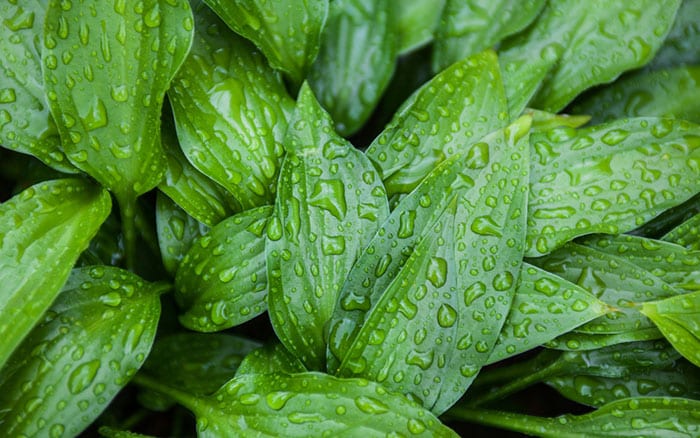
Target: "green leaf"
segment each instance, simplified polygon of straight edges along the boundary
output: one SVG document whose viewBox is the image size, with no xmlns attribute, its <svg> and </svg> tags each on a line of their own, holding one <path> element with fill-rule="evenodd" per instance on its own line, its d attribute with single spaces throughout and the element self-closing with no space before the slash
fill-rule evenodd
<svg viewBox="0 0 700 438">
<path fill-rule="evenodd" d="M 131 273 L 117 268 L 98 266 L 73 271 L 62 292 L 37 326 L 32 330 L 12 356 L 0 377 L 0 427 L 5 436 L 65 435 L 76 436 L 94 420 L 141 366 L 151 348 L 160 313 L 160 294 L 169 289 L 166 284 L 148 283 Z"/>
<path fill-rule="evenodd" d="M 544 379 L 545 383 L 554 388 L 569 399 L 586 405 L 598 407 L 622 398 L 646 396 L 651 397 L 668 396 L 700 399 L 700 369 L 682 358 L 665 340 L 625 343 L 591 351 L 571 352 L 561 353 L 553 366 L 555 370 L 550 377 Z"/>
<path fill-rule="evenodd" d="M 674 23 L 663 44 L 652 61 L 646 67 L 649 69 L 656 69 L 673 67 L 683 65 L 700 64 L 700 28 L 698 28 L 696 18 L 700 12 L 700 1 L 696 0 L 683 0 L 678 10 Z"/>
<path fill-rule="evenodd" d="M 142 372 L 155 376 L 173 386 L 195 395 L 206 395 L 214 392 L 235 375 L 239 365 L 250 352 L 261 346 L 258 342 L 236 336 L 221 334 L 204 334 L 187 332 L 174 334 L 158 339 L 153 346 L 152 351 L 143 366 Z"/>
<path fill-rule="evenodd" d="M 46 16 L 43 54 L 44 80 L 51 111 L 58 124 L 64 150 L 73 164 L 93 177 L 116 194 L 124 209 L 137 197 L 156 186 L 165 173 L 165 158 L 160 142 L 160 114 L 165 91 L 190 48 L 193 24 L 189 3 L 183 0 L 148 0 L 129 7 L 123 1 L 109 7 L 96 0 L 78 0 L 71 2 L 50 0 Z"/>
<path fill-rule="evenodd" d="M 695 214 L 695 215 L 674 228 L 662 237 L 662 240 L 677 244 L 694 251 L 700 250 L 700 214 Z"/>
<path fill-rule="evenodd" d="M 0 78 L 0 144 L 4 147 L 34 156 L 53 168 L 66 172 L 77 172 L 76 168 L 70 163 L 62 151 L 56 125 L 50 114 L 43 87 L 41 56 L 42 48 L 43 25 L 47 2 L 43 0 L 28 0 L 21 3 L 5 1 L 0 4 L 0 15 L 3 19 L 0 24 L 0 68 L 4 73 Z"/>
<path fill-rule="evenodd" d="M 247 374 L 256 374 L 260 375 L 264 374 L 281 373 L 293 374 L 307 371 L 304 365 L 280 343 L 273 343 L 261 347 L 250 352 L 242 361 L 236 373 L 236 376 Z"/>
<path fill-rule="evenodd" d="M 629 231 L 643 224 L 667 209 L 680 204 L 700 191 L 700 126 L 684 121 L 650 118 L 634 118 L 621 120 L 584 129 L 558 128 L 534 135 L 531 139 L 534 151 L 531 173 L 531 196 L 528 207 L 528 245 L 527 256 L 536 257 L 552 251 L 577 236 L 594 233 L 616 234 Z"/>
<path fill-rule="evenodd" d="M 281 78 L 267 63 L 263 56 L 247 41 L 231 32 L 207 7 L 200 3 L 195 10 L 195 35 L 192 51 L 177 74 L 168 93 L 174 115 L 181 148 L 188 160 L 200 171 L 230 192 L 243 209 L 270 204 L 274 199 L 276 181 L 283 153 L 282 141 L 294 103 L 287 93 Z M 230 8 L 237 8 L 233 2 L 228 2 Z"/>
<path fill-rule="evenodd" d="M 530 108 L 526 108 L 523 114 L 528 114 L 533 118 L 533 122 L 531 134 L 544 132 L 545 133 L 556 128 L 563 128 L 567 127 L 572 128 L 578 128 L 589 122 L 591 116 L 583 115 L 555 114 Z"/>
<path fill-rule="evenodd" d="M 226 1 L 222 0 L 204 0 L 234 32 L 252 41 L 266 57 L 272 67 L 283 71 L 297 84 L 301 84 L 319 51 L 322 32 L 328 15 L 329 0 L 322 0 L 310 2 L 298 0 L 273 0 L 262 2 L 251 0 Z"/>
<path fill-rule="evenodd" d="M 503 39 L 522 30 L 536 18 L 546 3 L 546 0 L 528 0 L 517 2 L 513 2 L 509 0 L 447 0 L 440 20 L 440 24 L 436 29 L 434 49 L 432 62 L 434 71 L 439 71 L 464 58 L 495 46 Z"/>
<path fill-rule="evenodd" d="M 433 34 L 439 22 L 444 6 L 446 0 L 389 0 L 390 7 L 390 11 L 395 21 L 395 30 L 398 36 L 398 54 L 402 55 L 415 50 L 433 40 Z"/>
<path fill-rule="evenodd" d="M 157 187 L 191 216 L 201 222 L 211 227 L 241 209 L 240 205 L 228 191 L 198 170 L 190 163 L 181 150 L 175 133 L 174 122 L 171 117 L 164 116 L 161 132 L 162 138 L 162 144 L 165 151 L 167 164 L 164 178 Z"/>
<path fill-rule="evenodd" d="M 267 283 L 267 268 L 265 250 L 265 229 L 272 210 L 272 206 L 263 206 L 237 214 L 219 223 L 192 244 L 179 266 L 175 279 L 175 297 L 179 306 L 185 311 L 179 317 L 180 322 L 189 329 L 205 332 L 219 331 L 245 322 L 266 311 Z"/>
<path fill-rule="evenodd" d="M 345 278 L 361 251 L 388 215 L 388 204 L 385 191 L 371 162 L 358 150 L 333 132 L 331 120 L 319 105 L 308 86 L 304 84 L 301 89 L 296 111 L 285 140 L 287 155 L 283 163 L 278 185 L 278 195 L 267 231 L 268 240 L 266 248 L 269 286 L 268 305 L 272 324 L 282 343 L 312 371 L 324 368 L 326 351 L 325 331 Z"/>
<path fill-rule="evenodd" d="M 146 435 L 124 430 L 114 428 L 107 426 L 101 426 L 98 430 L 100 436 L 108 438 L 156 438 L 150 435 Z"/>
<path fill-rule="evenodd" d="M 459 166 L 474 166 L 473 178 L 463 174 L 447 189 L 451 194 L 443 204 L 435 207 L 433 217 L 422 232 L 412 252 L 379 297 L 371 300 L 360 329 L 347 350 L 337 373 L 341 376 L 361 376 L 381 383 L 391 390 L 406 394 L 437 414 L 442 413 L 463 394 L 492 351 L 510 308 L 519 274 L 525 233 L 524 214 L 527 192 L 530 117 L 523 117 L 510 126 L 485 138 L 479 156 L 488 160 L 470 161 L 469 157 L 446 162 Z M 369 273 L 368 283 L 382 275 L 384 267 L 381 260 Z M 355 296 L 355 303 L 340 299 L 340 307 L 346 306 L 360 302 Z"/>
<path fill-rule="evenodd" d="M 190 216 L 170 199 L 158 192 L 156 200 L 156 222 L 159 246 L 163 265 L 168 273 L 174 277 L 179 267 L 182 260 L 191 246 L 193 241 L 199 237 L 207 233 L 209 227 L 199 222 Z"/>
<path fill-rule="evenodd" d="M 344 136 L 355 133 L 367 120 L 376 106 L 394 72 L 397 44 L 396 35 L 390 8 L 390 0 L 337 0 L 331 3 L 328 20 L 323 35 L 319 54 L 309 72 L 308 82 L 321 104 L 329 113 L 334 121 L 337 132 Z"/>
<path fill-rule="evenodd" d="M 466 152 L 472 144 L 479 143 L 484 136 L 507 125 L 507 107 L 495 53 L 491 51 L 485 51 L 457 63 L 440 73 L 413 94 L 396 113 L 392 121 L 368 148 L 367 155 L 378 169 L 390 198 L 395 195 L 406 194 L 412 190 L 441 162 L 459 152 Z M 488 160 L 488 157 L 475 157 L 475 159 Z"/>
<path fill-rule="evenodd" d="M 545 418 L 501 411 L 461 408 L 450 411 L 450 416 L 468 421 L 537 436 L 559 438 L 563 437 L 626 436 L 690 437 L 697 436 L 700 413 L 700 401 L 681 398 L 663 397 L 636 397 L 612 402 L 591 413 L 580 415 L 567 414 L 554 418 Z"/>
<path fill-rule="evenodd" d="M 624 117 L 653 116 L 674 117 L 700 123 L 700 66 L 689 66 L 650 72 L 643 71 L 624 76 L 610 85 L 590 94 L 572 106 L 571 111 L 577 114 L 590 114 L 594 123 L 601 123 Z"/>
<path fill-rule="evenodd" d="M 686 358 L 695 365 L 700 367 L 700 291 L 668 298 L 661 300 L 642 303 L 640 311 L 652 320 L 670 343 Z"/>
<path fill-rule="evenodd" d="M 501 52 L 501 65 L 511 113 L 516 114 L 531 100 L 530 106 L 557 113 L 580 93 L 590 87 L 612 81 L 625 71 L 642 66 L 650 61 L 663 42 L 672 25 L 680 0 L 640 0 L 633 3 L 625 0 L 593 0 L 585 2 L 566 0 L 550 0 L 546 5 L 536 21 L 525 31 L 505 43 Z"/>
<path fill-rule="evenodd" d="M 79 179 L 62 179 L 40 183 L 29 188 L 0 205 L 0 282 L 3 286 L 0 292 L 0 342 L 0 369 L 10 354 L 50 305 L 59 292 L 81 252 L 86 249 L 90 240 L 96 233 L 110 211 L 111 203 L 108 193 L 88 181 Z"/>
<path fill-rule="evenodd" d="M 487 364 L 496 362 L 532 349 L 576 328 L 581 325 L 610 312 L 610 308 L 585 289 L 548 272 L 523 262 L 518 284 L 510 311 Z"/>
<path fill-rule="evenodd" d="M 549 342 L 545 343 L 545 347 L 567 351 L 581 351 L 594 350 L 625 343 L 661 339 L 664 335 L 655 327 L 647 327 L 639 329 L 633 329 L 619 333 L 611 334 L 586 333 L 573 331 L 565 334 Z"/>
</svg>

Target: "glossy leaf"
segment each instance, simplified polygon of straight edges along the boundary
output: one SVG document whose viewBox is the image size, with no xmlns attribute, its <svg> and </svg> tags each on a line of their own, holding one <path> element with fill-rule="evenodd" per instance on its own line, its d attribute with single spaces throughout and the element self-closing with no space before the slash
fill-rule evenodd
<svg viewBox="0 0 700 438">
<path fill-rule="evenodd" d="M 200 171 L 230 192 L 244 210 L 271 203 L 274 199 L 275 185 L 283 152 L 282 139 L 287 128 L 287 121 L 293 108 L 293 102 L 286 92 L 281 78 L 267 63 L 262 55 L 247 41 L 231 32 L 220 19 L 199 1 L 195 11 L 195 35 L 192 51 L 177 74 L 168 93 L 174 115 L 181 148 L 188 160 Z M 233 8 L 244 2 L 226 2 Z"/>
<path fill-rule="evenodd" d="M 166 336 L 157 340 L 154 345 L 151 353 L 143 366 L 142 371 L 166 381 L 170 385 L 195 395 L 205 395 L 213 393 L 234 376 L 240 364 L 249 353 L 260 347 L 258 342 L 236 336 L 221 334 L 206 334 L 184 332 Z"/>
<path fill-rule="evenodd" d="M 663 44 L 652 61 L 646 67 L 649 69 L 655 69 L 666 68 L 683 65 L 700 64 L 700 28 L 698 27 L 696 18 L 700 12 L 700 1 L 696 0 L 683 0 L 677 12 L 675 20 L 671 29 Z"/>
<path fill-rule="evenodd" d="M 643 71 L 624 76 L 610 85 L 586 96 L 583 100 L 576 102 L 571 111 L 578 114 L 590 114 L 594 123 L 601 123 L 624 117 L 653 116 L 674 117 L 700 123 L 700 66 L 676 68 L 651 72 Z"/>
<path fill-rule="evenodd" d="M 647 328 L 633 329 L 618 333 L 610 334 L 586 333 L 573 331 L 560 336 L 549 342 L 545 343 L 545 347 L 567 351 L 579 351 L 594 350 L 625 343 L 661 339 L 664 335 L 655 327 L 645 327 Z"/>
<path fill-rule="evenodd" d="M 652 320 L 670 343 L 686 358 L 700 368 L 700 291 L 687 294 L 668 298 L 661 300 L 642 303 L 640 311 Z"/>
<path fill-rule="evenodd" d="M 662 240 L 677 244 L 694 251 L 700 250 L 700 214 L 695 214 L 690 218 L 671 230 L 661 238 Z"/>
<path fill-rule="evenodd" d="M 0 429 L 5 436 L 65 435 L 76 436 L 95 419 L 140 367 L 151 349 L 160 313 L 159 295 L 168 289 L 166 284 L 148 283 L 131 273 L 117 268 L 98 266 L 73 271 L 62 292 L 41 321 L 24 340 L 8 362 L 0 377 Z"/>
<path fill-rule="evenodd" d="M 390 79 L 394 70 L 397 45 L 397 40 L 390 8 L 390 0 L 336 0 L 330 4 L 330 12 L 322 38 L 320 51 L 308 74 L 308 82 L 321 104 L 329 113 L 334 121 L 337 132 L 345 136 L 355 133 L 367 120 L 376 106 Z"/>
<path fill-rule="evenodd" d="M 395 28 L 398 35 L 398 46 L 397 50 L 399 54 L 405 54 L 418 48 L 430 42 L 433 38 L 434 32 L 439 23 L 443 8 L 446 0 L 389 0 L 391 14 L 394 18 L 395 22 Z"/>
<path fill-rule="evenodd" d="M 554 418 L 546 418 L 493 410 L 467 409 L 460 408 L 450 412 L 452 416 L 465 420 L 537 436 L 546 437 L 634 436 L 692 437 L 697 436 L 700 413 L 700 401 L 681 398 L 663 397 L 636 397 L 612 402 L 591 413 L 580 415 L 567 414 Z"/>
<path fill-rule="evenodd" d="M 255 374 L 259 375 L 277 373 L 293 374 L 307 371 L 303 364 L 295 357 L 280 343 L 273 343 L 261 347 L 250 352 L 242 361 L 236 373 L 236 376 L 247 374 Z"/>
<path fill-rule="evenodd" d="M 283 71 L 297 84 L 301 84 L 310 66 L 316 58 L 319 51 L 321 36 L 328 14 L 329 0 L 322 0 L 310 2 L 298 0 L 273 0 L 262 2 L 251 0 L 238 0 L 234 2 L 222 0 L 204 0 L 233 31 L 253 42 L 266 57 L 272 67 Z"/>
<path fill-rule="evenodd" d="M 47 0 L 29 0 L 19 3 L 7 0 L 0 3 L 0 16 L 4 18 L 0 23 L 0 68 L 4 73 L 0 77 L 0 144 L 10 149 L 33 155 L 48 165 L 65 172 L 78 172 L 61 150 L 61 144 L 56 125 L 50 114 L 44 91 L 41 60 L 43 28 Z"/>
<path fill-rule="evenodd" d="M 63 147 L 71 162 L 114 192 L 124 209 L 138 196 L 155 187 L 163 177 L 165 170 L 165 158 L 160 142 L 160 114 L 165 91 L 190 48 L 193 23 L 189 3 L 184 0 L 148 0 L 129 7 L 122 1 L 108 8 L 96 0 L 79 0 L 71 2 L 50 0 L 46 16 L 43 54 L 44 80 L 52 114 L 57 121 Z"/>
<path fill-rule="evenodd" d="M 598 407 L 619 399 L 644 396 L 650 397 L 668 396 L 700 399 L 700 369 L 685 360 L 664 340 L 625 343 L 591 351 L 561 353 L 555 364 L 550 367 L 555 369 L 552 376 L 545 379 L 545 383 L 554 388 L 567 398 L 586 405 Z"/>
<path fill-rule="evenodd" d="M 607 305 L 583 288 L 529 264 L 523 263 L 518 284 L 510 311 L 487 364 L 496 362 L 532 349 L 574 329 L 579 326 L 605 314 L 611 310 Z"/>
<path fill-rule="evenodd" d="M 391 390 L 406 394 L 437 414 L 442 413 L 463 394 L 480 369 L 487 361 L 504 323 L 512 302 L 521 264 L 525 226 L 523 212 L 526 204 L 530 117 L 523 117 L 507 128 L 485 138 L 478 151 L 489 160 L 474 162 L 455 160 L 456 165 L 476 167 L 473 178 L 462 174 L 447 190 L 451 192 L 446 201 L 435 209 L 433 217 L 421 234 L 411 254 L 379 297 L 372 300 L 372 307 L 367 309 L 360 329 L 347 350 L 338 371 L 339 376 L 361 376 L 381 383 Z M 355 298 L 355 302 L 340 299 L 340 307 L 346 306 L 363 302 Z M 383 265 L 381 259 L 374 272 L 375 277 L 382 275 Z"/>
<path fill-rule="evenodd" d="M 624 235 L 607 237 L 594 237 L 583 240 L 584 244 L 602 252 L 623 258 L 640 267 L 648 267 L 651 273 L 682 292 L 700 290 L 700 252 L 688 250 L 678 245 L 663 241 L 636 236 Z"/>
<path fill-rule="evenodd" d="M 156 222 L 160 252 L 163 264 L 167 272 L 174 277 L 179 267 L 182 260 L 191 246 L 193 241 L 199 237 L 207 233 L 210 228 L 190 216 L 169 198 L 159 193 L 156 199 Z"/>
<path fill-rule="evenodd" d="M 205 234 L 194 242 L 181 262 L 175 278 L 175 297 L 178 304 L 184 312 L 179 317 L 180 322 L 189 329 L 205 332 L 219 331 L 243 323 L 266 311 L 266 299 L 268 291 L 265 246 L 265 229 L 273 208 L 269 206 L 263 206 L 237 214 L 219 223 Z"/>
<path fill-rule="evenodd" d="M 530 115 L 533 119 L 532 129 L 531 134 L 537 133 L 548 132 L 556 128 L 563 128 L 567 127 L 572 128 L 578 128 L 586 124 L 590 121 L 590 116 L 584 115 L 555 114 L 530 108 L 526 108 L 524 113 Z"/>
<path fill-rule="evenodd" d="M 536 18 L 546 3 L 546 0 L 528 0 L 517 2 L 513 2 L 509 0 L 447 0 L 439 24 L 436 29 L 435 43 L 432 62 L 434 71 L 439 71 L 464 58 L 495 46 L 503 39 L 522 30 Z"/>
<path fill-rule="evenodd" d="M 481 141 L 484 136 L 507 125 L 507 107 L 495 53 L 491 51 L 486 51 L 459 62 L 440 73 L 414 93 L 395 114 L 391 122 L 369 147 L 366 153 L 378 170 L 390 197 L 409 193 L 441 162 L 459 152 L 466 152 L 470 146 Z M 485 160 L 489 157 L 478 157 Z"/>
<path fill-rule="evenodd" d="M 687 122 L 668 119 L 638 118 L 627 119 L 583 129 L 559 128 L 531 137 L 534 153 L 531 172 L 531 196 L 528 207 L 528 256 L 539 256 L 554 250 L 575 237 L 593 233 L 617 234 L 632 230 L 669 208 L 680 204 L 700 191 L 700 168 L 697 162 L 700 157 L 700 126 Z"/>
<path fill-rule="evenodd" d="M 508 41 L 501 50 L 500 57 L 506 92 L 512 114 L 516 114 L 530 101 L 530 106 L 556 113 L 563 108 L 578 94 L 592 86 L 612 81 L 625 71 L 639 67 L 651 60 L 671 28 L 680 0 L 642 0 L 634 2 L 623 0 L 595 0 L 584 2 L 572 0 L 550 0 L 546 5 L 537 19 L 527 30 Z"/>
<path fill-rule="evenodd" d="M 176 136 L 173 117 L 164 116 L 163 125 L 161 131 L 163 147 L 165 151 L 167 164 L 164 180 L 157 187 L 191 216 L 199 221 L 211 227 L 241 209 L 240 205 L 227 190 L 199 171 L 190 163 L 181 150 Z"/>
<path fill-rule="evenodd" d="M 332 130 L 332 121 L 319 105 L 306 83 L 300 91 L 296 112 L 285 140 L 287 152 L 278 183 L 278 196 L 267 232 L 268 240 L 266 249 L 269 287 L 268 304 L 272 324 L 282 343 L 312 371 L 324 368 L 326 354 L 325 327 L 331 315 L 345 278 L 361 251 L 388 214 L 388 204 L 385 191 L 373 166 L 365 156 Z"/>
<path fill-rule="evenodd" d="M 0 368 L 5 363 L 10 354 L 50 305 L 60 291 L 68 276 L 73 265 L 106 218 L 111 208 L 111 202 L 108 193 L 86 180 L 71 178 L 44 182 L 30 187 L 0 205 L 0 285 L 0 339 Z"/>
</svg>

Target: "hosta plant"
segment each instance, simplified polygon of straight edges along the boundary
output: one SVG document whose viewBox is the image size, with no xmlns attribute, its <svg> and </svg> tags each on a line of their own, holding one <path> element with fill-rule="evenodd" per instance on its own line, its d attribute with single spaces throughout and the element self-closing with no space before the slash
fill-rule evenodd
<svg viewBox="0 0 700 438">
<path fill-rule="evenodd" d="M 700 432 L 700 45 L 699 0 L 438 0 L 230 0 L 0 0 L 0 436 L 135 436 L 484 436 L 498 429 L 539 436 L 699 436 Z"/>
</svg>

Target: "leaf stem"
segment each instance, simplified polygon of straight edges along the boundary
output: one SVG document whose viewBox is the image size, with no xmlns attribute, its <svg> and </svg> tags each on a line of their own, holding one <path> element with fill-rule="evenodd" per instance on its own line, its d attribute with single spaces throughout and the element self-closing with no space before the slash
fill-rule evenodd
<svg viewBox="0 0 700 438">
<path fill-rule="evenodd" d="M 199 403 L 196 397 L 186 392 L 162 383 L 147 374 L 142 372 L 135 375 L 131 381 L 133 383 L 141 387 L 161 393 L 171 398 L 181 405 L 192 411 L 196 410 Z"/>
</svg>

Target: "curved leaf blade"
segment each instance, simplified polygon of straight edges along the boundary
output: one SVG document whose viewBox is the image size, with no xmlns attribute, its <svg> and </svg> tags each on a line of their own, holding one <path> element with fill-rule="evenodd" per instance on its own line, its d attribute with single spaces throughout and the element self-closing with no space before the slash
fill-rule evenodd
<svg viewBox="0 0 700 438">
<path fill-rule="evenodd" d="M 397 51 L 400 56 L 417 49 L 433 40 L 434 32 L 438 25 L 446 0 L 389 0 L 390 12 L 394 18 L 398 41 L 398 46 Z"/>
<path fill-rule="evenodd" d="M 10 354 L 55 299 L 82 251 L 86 249 L 90 241 L 108 215 L 111 208 L 111 201 L 107 192 L 85 180 L 68 178 L 36 184 L 0 205 L 0 282 L 3 286 L 0 291 L 0 338 L 4 339 L 0 344 L 0 368 L 5 363 Z"/>
<path fill-rule="evenodd" d="M 261 375 L 265 374 L 282 373 L 290 374 L 306 372 L 305 366 L 280 343 L 273 343 L 261 347 L 250 352 L 242 361 L 236 373 L 236 377 L 245 374 L 254 374 Z"/>
<path fill-rule="evenodd" d="M 167 272 L 174 277 L 182 260 L 191 246 L 193 241 L 199 237 L 207 233 L 210 228 L 190 216 L 176 204 L 168 198 L 159 193 L 156 199 L 156 223 L 158 242 L 163 265 Z"/>
<path fill-rule="evenodd" d="M 700 214 L 696 214 L 691 217 L 676 227 L 671 230 L 662 237 L 662 240 L 680 245 L 690 250 L 700 250 Z"/>
</svg>

